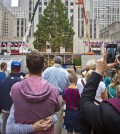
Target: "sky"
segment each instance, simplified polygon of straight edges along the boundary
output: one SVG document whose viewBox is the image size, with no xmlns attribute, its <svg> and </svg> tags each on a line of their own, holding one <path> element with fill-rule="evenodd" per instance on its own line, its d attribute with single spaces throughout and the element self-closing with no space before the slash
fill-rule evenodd
<svg viewBox="0 0 120 134">
<path fill-rule="evenodd" d="M 18 6 L 18 0 L 11 0 L 11 6 L 15 7 Z"/>
</svg>

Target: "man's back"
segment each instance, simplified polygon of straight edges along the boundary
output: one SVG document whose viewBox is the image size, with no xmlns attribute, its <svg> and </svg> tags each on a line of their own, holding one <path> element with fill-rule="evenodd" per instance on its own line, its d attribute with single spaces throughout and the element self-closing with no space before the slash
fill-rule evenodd
<svg viewBox="0 0 120 134">
<path fill-rule="evenodd" d="M 11 87 L 17 82 L 21 80 L 21 78 L 20 78 L 18 73 L 11 73 L 10 76 L 6 77 L 1 84 L 0 89 L 0 100 L 1 108 L 4 110 L 10 110 L 10 109 L 12 105 L 12 100 L 10 96 Z"/>
<path fill-rule="evenodd" d="M 58 89 L 59 93 L 62 93 L 65 88 L 69 85 L 68 74 L 69 76 L 68 72 L 59 65 L 55 65 L 53 66 L 48 68 L 43 72 L 42 77 L 46 80 L 50 82 L 52 84 Z"/>
</svg>

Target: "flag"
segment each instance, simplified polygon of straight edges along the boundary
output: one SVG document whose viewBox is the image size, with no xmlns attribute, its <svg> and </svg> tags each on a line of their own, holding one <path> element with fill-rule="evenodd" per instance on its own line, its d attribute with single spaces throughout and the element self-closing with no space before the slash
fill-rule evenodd
<svg viewBox="0 0 120 134">
<path fill-rule="evenodd" d="M 15 44 L 11 43 L 11 47 L 14 47 L 14 45 Z"/>
<path fill-rule="evenodd" d="M 17 43 L 15 43 L 15 47 L 19 47 L 19 44 Z"/>
<path fill-rule="evenodd" d="M 85 46 L 88 46 L 90 44 L 87 42 L 86 41 Z"/>
<path fill-rule="evenodd" d="M 22 46 L 22 43 L 21 42 L 17 43 L 20 45 L 18 46 Z"/>
<path fill-rule="evenodd" d="M 7 46 L 10 47 L 11 45 L 10 41 L 9 43 L 8 41 Z"/>
<path fill-rule="evenodd" d="M 3 42 L 3 47 L 6 47 L 7 46 L 6 43 Z"/>
</svg>

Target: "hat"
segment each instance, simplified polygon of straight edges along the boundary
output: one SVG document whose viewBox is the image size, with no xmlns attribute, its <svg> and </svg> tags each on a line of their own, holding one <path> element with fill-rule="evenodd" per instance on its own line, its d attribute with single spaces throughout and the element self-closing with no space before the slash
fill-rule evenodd
<svg viewBox="0 0 120 134">
<path fill-rule="evenodd" d="M 15 68 L 16 67 L 22 68 L 21 67 L 21 63 L 18 61 L 12 61 L 11 65 L 11 69 Z"/>
<path fill-rule="evenodd" d="M 55 56 L 54 61 L 54 63 L 62 64 L 62 60 L 63 60 L 61 56 Z"/>
</svg>

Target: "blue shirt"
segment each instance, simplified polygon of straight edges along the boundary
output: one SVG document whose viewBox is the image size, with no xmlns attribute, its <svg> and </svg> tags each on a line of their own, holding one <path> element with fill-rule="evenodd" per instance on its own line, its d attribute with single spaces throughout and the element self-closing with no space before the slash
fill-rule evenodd
<svg viewBox="0 0 120 134">
<path fill-rule="evenodd" d="M 44 71 L 42 75 L 43 78 L 55 86 L 58 90 L 61 95 L 63 92 L 63 90 L 67 89 L 65 88 L 69 86 L 69 78 L 68 80 L 69 72 L 68 74 L 67 70 L 63 69 L 60 65 L 56 64 L 58 65 L 54 65 L 51 67 L 49 67 L 45 70 Z"/>
</svg>

